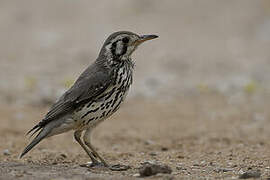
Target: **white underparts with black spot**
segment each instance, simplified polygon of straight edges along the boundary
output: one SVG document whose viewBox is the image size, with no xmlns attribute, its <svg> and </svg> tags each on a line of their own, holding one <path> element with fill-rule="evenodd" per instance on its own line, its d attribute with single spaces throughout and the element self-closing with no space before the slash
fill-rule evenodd
<svg viewBox="0 0 270 180">
<path fill-rule="evenodd" d="M 127 65 L 125 65 L 119 69 L 117 73 L 117 77 L 114 85 L 109 88 L 93 101 L 88 102 L 76 111 L 75 112 L 73 116 L 75 123 L 78 127 L 75 128 L 80 128 L 95 127 L 96 125 L 104 120 L 110 116 L 119 109 L 120 106 L 125 99 L 127 95 L 130 86 L 132 82 L 132 69 L 127 67 Z"/>
</svg>

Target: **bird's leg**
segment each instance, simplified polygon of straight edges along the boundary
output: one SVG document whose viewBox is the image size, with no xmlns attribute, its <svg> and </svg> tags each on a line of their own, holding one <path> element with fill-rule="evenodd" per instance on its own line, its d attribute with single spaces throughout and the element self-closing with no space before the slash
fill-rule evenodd
<svg viewBox="0 0 270 180">
<path fill-rule="evenodd" d="M 124 171 L 130 169 L 130 166 L 122 165 L 119 164 L 115 165 L 108 165 L 104 159 L 99 155 L 93 146 L 92 147 L 90 135 L 91 131 L 90 129 L 87 129 L 85 133 L 83 138 L 84 140 L 84 142 L 91 150 L 94 156 L 98 158 L 103 163 L 106 168 L 107 166 L 110 170 L 117 171 Z"/>
<path fill-rule="evenodd" d="M 92 152 L 89 151 L 85 145 L 81 140 L 81 135 L 82 131 L 75 131 L 74 133 L 74 137 L 75 139 L 80 145 L 88 155 L 90 157 L 93 164 L 99 164 L 99 160 L 98 162 L 94 156 L 93 156 Z"/>
<path fill-rule="evenodd" d="M 103 164 L 105 167 L 109 167 L 109 166 L 105 160 L 100 156 L 92 145 L 90 141 L 90 136 L 91 130 L 88 128 L 85 133 L 83 139 L 86 146 L 92 151 L 93 155 L 99 159 Z"/>
</svg>

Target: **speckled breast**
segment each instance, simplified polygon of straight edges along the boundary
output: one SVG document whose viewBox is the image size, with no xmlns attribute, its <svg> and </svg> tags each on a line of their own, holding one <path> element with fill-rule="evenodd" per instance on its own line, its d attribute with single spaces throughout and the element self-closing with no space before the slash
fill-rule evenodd
<svg viewBox="0 0 270 180">
<path fill-rule="evenodd" d="M 125 66 L 118 70 L 115 82 L 103 93 L 95 99 L 85 104 L 81 107 L 80 106 L 80 110 L 75 112 L 74 115 L 74 119 L 80 127 L 84 128 L 91 127 L 95 127 L 96 125 L 104 120 L 110 116 L 119 109 L 120 106 L 125 99 L 132 81 L 132 69 L 130 69 Z"/>
</svg>

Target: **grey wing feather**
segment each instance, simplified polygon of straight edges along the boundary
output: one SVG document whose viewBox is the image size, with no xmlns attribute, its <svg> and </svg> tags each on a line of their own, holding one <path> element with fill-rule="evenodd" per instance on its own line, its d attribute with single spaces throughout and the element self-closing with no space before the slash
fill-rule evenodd
<svg viewBox="0 0 270 180">
<path fill-rule="evenodd" d="M 31 129 L 27 134 L 28 134 L 34 130 L 43 128 L 47 124 L 55 119 L 56 119 L 75 109 L 82 103 L 84 103 L 89 100 L 99 95 L 103 92 L 112 84 L 113 80 L 110 74 L 104 67 L 102 68 L 96 65 L 97 64 L 93 64 L 87 68 L 81 75 L 71 88 L 59 98 L 59 99 L 52 107 L 46 115 L 44 119 Z"/>
</svg>

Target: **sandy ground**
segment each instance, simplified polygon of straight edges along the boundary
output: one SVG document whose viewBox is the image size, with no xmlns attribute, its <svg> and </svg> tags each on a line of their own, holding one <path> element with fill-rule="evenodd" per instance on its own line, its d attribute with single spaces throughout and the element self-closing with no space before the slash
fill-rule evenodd
<svg viewBox="0 0 270 180">
<path fill-rule="evenodd" d="M 219 0 L 194 1 L 190 0 L 172 0 L 168 1 L 158 0 L 139 1 L 116 0 L 85 1 L 81 0 L 72 1 L 62 0 L 53 1 L 17 0 L 0 0 L 0 161 L 0 179 L 142 179 L 137 176 L 142 163 L 150 162 L 168 165 L 172 168 L 172 174 L 158 174 L 148 179 L 236 179 L 246 172 L 257 172 L 257 176 L 264 178 L 270 177 L 270 133 L 269 129 L 270 81 L 270 55 L 269 51 L 270 43 L 269 33 L 270 29 L 270 0 Z M 93 143 L 105 159 L 112 164 L 124 164 L 132 166 L 129 171 L 115 172 L 103 169 L 91 169 L 79 166 L 89 161 L 88 157 L 74 140 L 72 132 L 46 139 L 22 159 L 17 158 L 30 139 L 24 134 L 43 117 L 52 103 L 69 87 L 83 70 L 94 61 L 102 44 L 108 35 L 118 30 L 128 30 L 141 34 L 158 34 L 160 38 L 143 44 L 132 56 L 136 62 L 134 81 L 126 102 L 115 115 L 94 130 L 92 138 Z"/>
<path fill-rule="evenodd" d="M 0 157 L 1 162 L 0 179 L 109 179 L 135 179 L 142 162 L 151 161 L 170 166 L 173 171 L 171 175 L 156 175 L 149 179 L 195 179 L 199 178 L 222 179 L 232 179 L 249 170 L 260 171 L 262 178 L 270 177 L 269 156 L 270 156 L 269 131 L 269 113 L 267 113 L 267 106 L 259 105 L 250 107 L 254 103 L 251 99 L 248 104 L 230 104 L 223 96 L 204 93 L 195 98 L 180 98 L 174 103 L 158 103 L 141 99 L 126 103 L 118 113 L 95 130 L 92 138 L 94 144 L 102 155 L 112 164 L 124 164 L 132 166 L 130 170 L 122 172 L 113 172 L 108 170 L 92 169 L 78 166 L 89 161 L 88 157 L 74 140 L 71 133 L 56 136 L 45 140 L 23 159 L 16 159 L 28 141 L 25 132 L 45 113 L 47 108 L 42 108 L 27 106 L 16 108 L 1 105 L 1 114 L 0 149 L 9 149 L 10 155 L 4 155 L 2 151 Z M 253 98 L 247 95 L 247 99 Z"/>
</svg>

